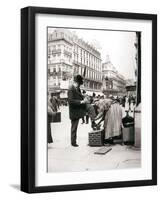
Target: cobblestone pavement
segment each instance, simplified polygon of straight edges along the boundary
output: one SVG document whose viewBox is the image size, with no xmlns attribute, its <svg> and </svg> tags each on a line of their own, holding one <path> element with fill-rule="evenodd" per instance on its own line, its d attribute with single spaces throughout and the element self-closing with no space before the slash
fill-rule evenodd
<svg viewBox="0 0 161 200">
<path fill-rule="evenodd" d="M 131 168 L 136 168 L 141 167 L 141 151 L 134 150 L 129 146 L 123 145 L 125 146 L 119 145 L 121 144 L 112 145 L 112 150 L 104 155 L 93 154 L 93 153 L 101 147 L 92 147 L 88 146 L 88 133 L 91 129 L 90 124 L 81 124 L 81 118 L 78 125 L 77 138 L 77 142 L 79 145 L 79 147 L 72 147 L 70 143 L 70 122 L 69 118 L 68 107 L 63 107 L 63 105 L 60 109 L 62 116 L 62 123 L 52 123 L 51 128 L 52 126 L 52 134 L 54 142 L 51 146 L 48 147 L 48 172 L 72 172 L 77 171 L 100 170 L 120 169 Z"/>
</svg>

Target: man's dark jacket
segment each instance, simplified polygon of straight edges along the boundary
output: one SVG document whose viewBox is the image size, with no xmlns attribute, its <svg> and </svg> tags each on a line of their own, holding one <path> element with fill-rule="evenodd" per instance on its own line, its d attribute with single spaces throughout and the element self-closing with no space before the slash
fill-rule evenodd
<svg viewBox="0 0 161 200">
<path fill-rule="evenodd" d="M 86 113 L 86 108 L 85 104 L 81 104 L 81 102 L 83 99 L 84 98 L 82 94 L 81 95 L 81 91 L 80 88 L 76 88 L 72 85 L 69 89 L 68 91 L 68 95 L 69 109 L 69 116 L 71 120 L 75 120 L 83 117 Z"/>
</svg>

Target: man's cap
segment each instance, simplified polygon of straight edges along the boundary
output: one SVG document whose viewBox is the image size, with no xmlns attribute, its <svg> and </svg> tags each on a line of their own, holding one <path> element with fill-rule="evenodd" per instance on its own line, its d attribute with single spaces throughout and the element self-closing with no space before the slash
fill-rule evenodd
<svg viewBox="0 0 161 200">
<path fill-rule="evenodd" d="M 74 81 L 80 84 L 81 86 L 83 83 L 83 77 L 81 75 L 78 75 L 74 76 Z"/>
</svg>

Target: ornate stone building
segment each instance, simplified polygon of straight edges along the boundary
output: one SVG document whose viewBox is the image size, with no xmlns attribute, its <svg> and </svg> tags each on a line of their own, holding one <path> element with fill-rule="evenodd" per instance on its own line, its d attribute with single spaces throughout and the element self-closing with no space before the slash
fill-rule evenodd
<svg viewBox="0 0 161 200">
<path fill-rule="evenodd" d="M 103 83 L 102 89 L 104 94 L 107 96 L 112 95 L 122 95 L 126 93 L 126 91 L 125 86 L 126 88 L 126 82 L 124 77 L 120 74 L 118 72 L 114 66 L 111 62 L 108 56 L 107 55 L 105 63 L 102 64 Z"/>
<path fill-rule="evenodd" d="M 52 33 L 48 33 L 48 87 L 50 91 L 59 91 L 62 93 L 67 91 L 69 85 L 72 81 L 73 75 L 78 74 L 83 75 L 85 79 L 83 88 L 88 91 L 92 92 L 96 92 L 101 90 L 102 84 L 102 74 L 101 55 L 99 51 L 94 47 L 78 37 L 76 34 L 65 29 L 54 29 Z"/>
</svg>

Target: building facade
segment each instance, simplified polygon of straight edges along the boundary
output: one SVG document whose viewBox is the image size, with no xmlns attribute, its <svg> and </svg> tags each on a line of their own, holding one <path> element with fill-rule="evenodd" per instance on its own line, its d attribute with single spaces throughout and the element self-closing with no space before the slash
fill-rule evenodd
<svg viewBox="0 0 161 200">
<path fill-rule="evenodd" d="M 105 63 L 102 64 L 102 68 L 103 82 L 102 88 L 103 92 L 106 96 L 113 95 L 118 95 L 116 96 L 124 95 L 126 92 L 126 82 L 124 77 L 120 74 L 118 72 L 114 66 L 111 62 L 108 55 L 107 55 Z"/>
<path fill-rule="evenodd" d="M 101 55 L 99 51 L 91 45 L 79 38 L 76 34 L 65 29 L 54 29 L 52 33 L 48 33 L 48 89 L 52 92 L 56 91 L 60 91 L 62 95 L 67 96 L 65 94 L 67 90 L 73 79 L 73 76 L 77 74 L 84 76 L 84 84 L 82 88 L 88 91 L 92 92 L 96 92 L 101 90 L 102 86 L 102 74 Z"/>
<path fill-rule="evenodd" d="M 132 79 L 127 79 L 126 82 L 126 88 L 127 96 L 134 96 L 135 98 L 136 94 L 136 81 L 135 81 Z"/>
</svg>

